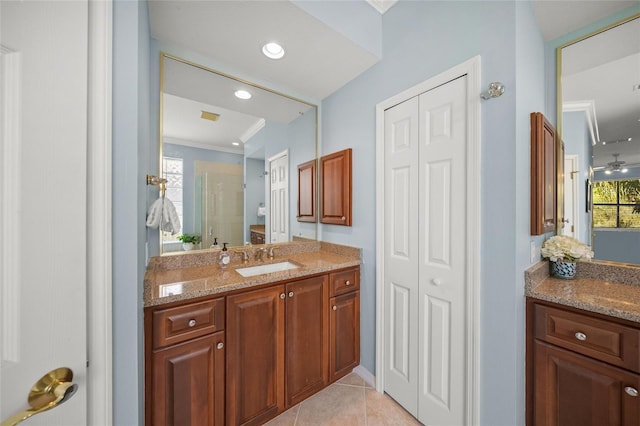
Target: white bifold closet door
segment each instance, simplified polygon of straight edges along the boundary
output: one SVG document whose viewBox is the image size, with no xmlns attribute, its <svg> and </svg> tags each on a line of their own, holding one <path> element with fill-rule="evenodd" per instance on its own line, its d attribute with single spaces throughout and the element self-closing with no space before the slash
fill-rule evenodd
<svg viewBox="0 0 640 426">
<path fill-rule="evenodd" d="M 465 225 L 468 212 L 466 206 L 467 77 L 463 76 L 406 101 L 385 111 L 385 209 L 384 289 L 385 295 L 384 318 L 384 390 L 425 425 L 465 425 L 467 385 L 465 381 L 466 363 L 465 351 L 466 332 L 466 232 Z"/>
</svg>

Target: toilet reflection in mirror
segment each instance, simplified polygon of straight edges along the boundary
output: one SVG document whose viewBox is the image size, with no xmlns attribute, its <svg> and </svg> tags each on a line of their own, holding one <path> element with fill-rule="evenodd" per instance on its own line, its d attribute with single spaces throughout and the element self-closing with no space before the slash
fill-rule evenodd
<svg viewBox="0 0 640 426">
<path fill-rule="evenodd" d="M 182 233 L 202 235 L 201 249 L 206 249 L 227 242 L 230 247 L 242 245 L 250 241 L 250 226 L 264 225 L 266 243 L 290 241 L 294 236 L 315 240 L 317 223 L 300 223 L 296 221 L 297 195 L 297 179 L 289 178 L 292 169 L 294 178 L 297 164 L 316 159 L 317 106 L 167 54 L 162 54 L 160 64 L 161 90 L 160 103 L 160 159 L 162 175 L 168 179 L 166 195 L 175 205 L 181 217 Z M 289 154 L 284 167 L 285 184 L 278 187 L 278 194 L 271 194 L 272 185 L 268 175 L 269 161 L 283 152 Z M 182 250 L 176 234 L 160 233 L 160 246 L 163 253 Z M 271 233 L 272 220 L 275 216 L 286 232 Z M 237 97 L 236 92 L 242 90 L 248 92 L 250 96 Z"/>
<path fill-rule="evenodd" d="M 572 236 L 594 247 L 595 259 L 636 264 L 640 263 L 640 85 L 640 14 L 559 47 L 557 52 L 558 74 L 558 128 L 564 144 L 565 157 L 564 202 L 564 224 L 559 233 Z"/>
</svg>

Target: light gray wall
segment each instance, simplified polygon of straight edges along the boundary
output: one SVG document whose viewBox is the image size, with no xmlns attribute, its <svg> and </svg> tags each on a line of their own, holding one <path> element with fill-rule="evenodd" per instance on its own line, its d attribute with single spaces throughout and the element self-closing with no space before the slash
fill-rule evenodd
<svg viewBox="0 0 640 426">
<path fill-rule="evenodd" d="M 156 160 L 150 151 L 149 92 L 149 28 L 146 2 L 134 2 L 123 0 L 116 0 L 113 4 L 113 163 L 113 292 L 113 423 L 117 425 L 134 425 L 143 424 L 143 346 L 142 285 L 145 268 L 145 224 L 147 201 L 154 194 L 145 184 L 145 175 Z"/>
<path fill-rule="evenodd" d="M 606 260 L 636 264 L 640 264 L 640 229 L 627 230 L 621 229 L 613 229 L 599 228 L 594 230 L 594 258 L 601 260 Z"/>
<path fill-rule="evenodd" d="M 349 147 L 353 148 L 353 227 L 322 225 L 323 240 L 363 247 L 361 326 L 361 364 L 375 373 L 375 184 L 375 104 L 479 54 L 482 59 L 482 88 L 494 80 L 504 83 L 508 89 L 501 98 L 482 103 L 482 191 L 481 364 L 481 419 L 483 424 L 510 425 L 524 423 L 524 337 L 523 270 L 529 263 L 529 212 L 528 205 L 529 183 L 529 112 L 544 109 L 544 46 L 532 18 L 529 5 L 516 7 L 516 2 L 418 2 L 400 1 L 383 16 L 383 58 L 379 63 L 323 101 L 323 154 Z M 528 70 L 521 72 L 523 85 L 516 85 L 516 62 Z M 516 36 L 523 53 L 516 58 Z M 520 89 L 525 101 L 515 102 Z"/>
</svg>

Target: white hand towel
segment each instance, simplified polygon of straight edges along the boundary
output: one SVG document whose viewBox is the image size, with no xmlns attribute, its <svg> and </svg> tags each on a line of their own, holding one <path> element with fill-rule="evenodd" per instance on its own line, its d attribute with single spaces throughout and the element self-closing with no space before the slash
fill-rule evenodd
<svg viewBox="0 0 640 426">
<path fill-rule="evenodd" d="M 180 220 L 177 213 L 176 208 L 170 200 L 165 198 L 162 209 L 163 216 L 161 225 L 161 229 L 166 232 L 170 232 L 173 236 L 179 232 L 180 232 L 181 226 Z"/>
<path fill-rule="evenodd" d="M 160 198 L 153 202 L 148 211 L 146 226 L 150 228 L 157 228 L 160 226 L 163 214 L 163 206 L 162 199 Z"/>
</svg>

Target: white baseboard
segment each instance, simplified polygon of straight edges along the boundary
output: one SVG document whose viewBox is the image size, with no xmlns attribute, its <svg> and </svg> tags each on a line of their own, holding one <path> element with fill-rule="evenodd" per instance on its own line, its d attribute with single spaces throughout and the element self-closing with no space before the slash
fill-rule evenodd
<svg viewBox="0 0 640 426">
<path fill-rule="evenodd" d="M 375 382 L 376 384 L 375 377 L 371 372 L 361 365 L 356 366 L 353 371 L 354 372 L 359 375 L 362 379 L 370 385 L 375 388 L 376 387 Z"/>
</svg>

